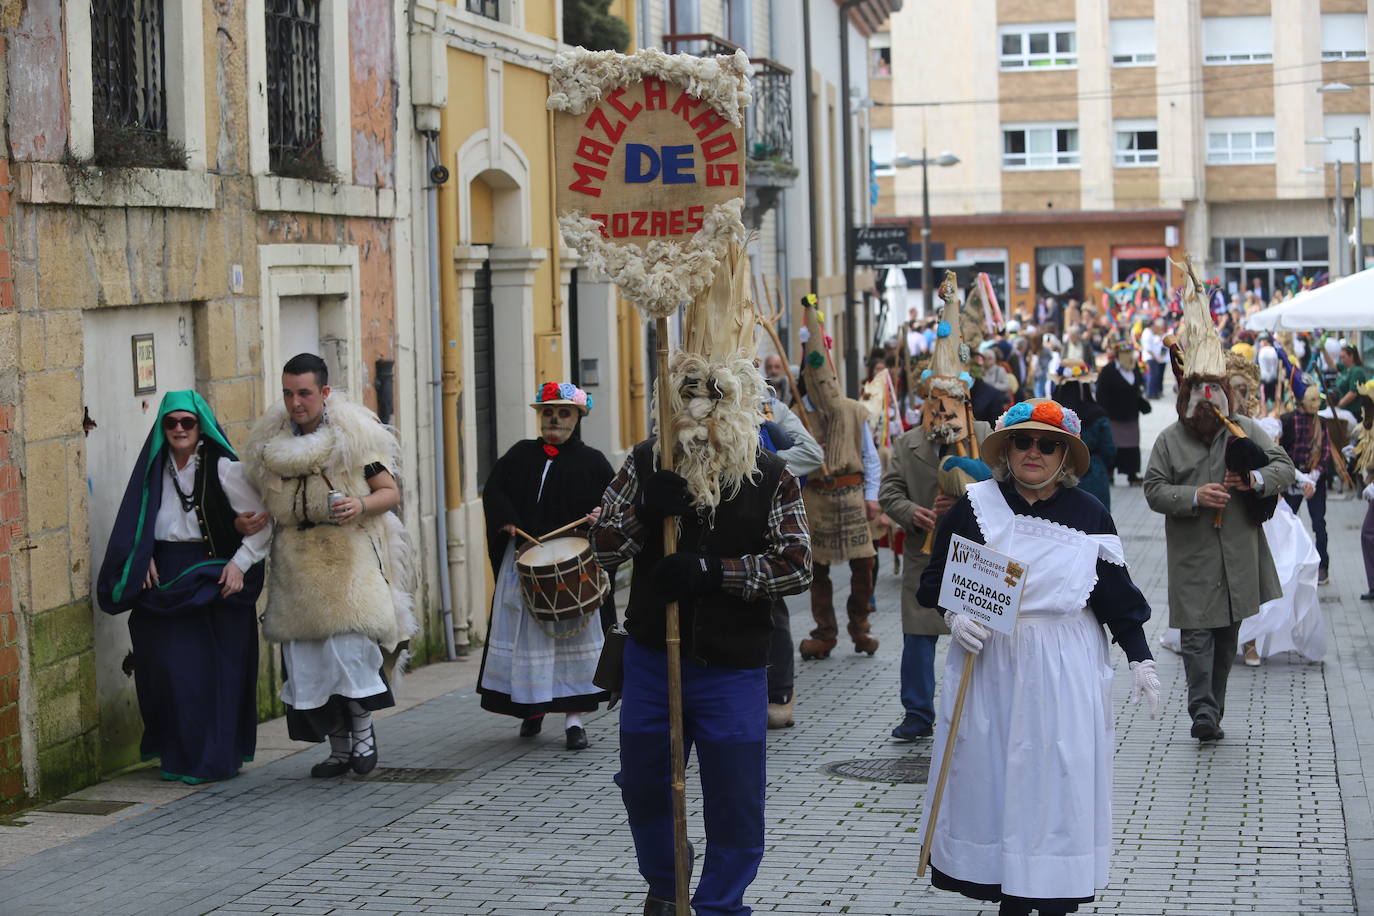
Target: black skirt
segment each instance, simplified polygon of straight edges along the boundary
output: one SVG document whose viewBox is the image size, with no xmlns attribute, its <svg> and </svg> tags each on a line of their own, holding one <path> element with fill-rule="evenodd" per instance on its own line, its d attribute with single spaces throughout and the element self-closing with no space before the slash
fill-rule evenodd
<svg viewBox="0 0 1374 916">
<path fill-rule="evenodd" d="M 195 783 L 231 777 L 255 754 L 257 721 L 256 694 L 258 639 L 254 605 L 263 583 L 262 563 L 245 572 L 245 589 L 229 598 L 220 597 L 218 580 L 224 563 L 208 559 L 201 543 L 156 542 L 154 555 L 161 585 L 144 593 L 131 613 L 129 621 L 136 692 L 144 729 L 140 750 L 144 759 L 160 758 L 163 777 Z"/>
<path fill-rule="evenodd" d="M 363 698 L 351 698 L 333 693 L 322 706 L 308 709 L 298 709 L 286 703 L 286 715 L 289 739 L 317 743 L 325 741 L 331 733 L 339 733 L 352 727 L 352 711 L 349 704 L 356 701 L 363 710 L 373 712 L 394 706 L 396 702 L 384 666 L 378 671 L 385 688 L 380 692 Z M 283 654 L 282 659 L 284 679 L 289 679 L 290 675 Z"/>
<path fill-rule="evenodd" d="M 952 877 L 942 872 L 932 864 L 931 869 L 931 885 L 942 890 L 956 892 L 973 899 L 994 902 L 1007 902 L 1027 911 L 1038 910 L 1047 913 L 1076 913 L 1080 904 L 1092 902 L 1096 897 L 1091 896 L 1076 898 L 1024 898 L 1003 893 L 1000 885 L 977 884 Z"/>
</svg>

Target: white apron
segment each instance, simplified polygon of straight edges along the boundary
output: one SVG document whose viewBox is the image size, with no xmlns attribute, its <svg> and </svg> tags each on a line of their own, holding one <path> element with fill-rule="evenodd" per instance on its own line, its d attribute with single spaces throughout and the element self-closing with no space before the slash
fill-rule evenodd
<svg viewBox="0 0 1374 916">
<path fill-rule="evenodd" d="M 1001 886 L 1005 894 L 1034 899 L 1090 897 L 1106 885 L 1111 843 L 1111 801 L 1114 730 L 1110 693 L 1111 672 L 1105 633 L 1085 603 L 1097 581 L 1098 557 L 1125 566 L 1120 539 L 1114 535 L 1089 535 L 1048 520 L 1013 514 L 994 480 L 971 485 L 967 490 L 986 545 L 1027 564 L 1028 572 L 1016 627 L 1011 637 L 991 631 L 974 666 L 932 846 L 931 864 L 947 875 L 968 882 Z M 966 652 L 955 642 L 948 653 L 933 760 L 941 761 Z M 931 771 L 925 810 L 929 808 L 939 771 Z M 926 835 L 924 814 L 918 836 Z"/>
</svg>

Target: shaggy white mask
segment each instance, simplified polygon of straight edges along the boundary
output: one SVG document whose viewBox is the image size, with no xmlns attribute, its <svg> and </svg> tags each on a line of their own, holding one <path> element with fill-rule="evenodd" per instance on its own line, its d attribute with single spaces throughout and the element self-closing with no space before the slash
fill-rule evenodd
<svg viewBox="0 0 1374 916">
<path fill-rule="evenodd" d="M 670 406 L 673 414 L 674 471 L 686 479 L 695 506 L 712 516 L 722 500 L 733 498 L 745 480 L 758 476 L 757 456 L 766 384 L 752 362 L 752 355 L 743 350 L 722 361 L 680 351 L 673 354 L 669 369 Z M 658 399 L 662 392 L 661 379 L 655 385 L 653 415 L 658 416 Z"/>
</svg>

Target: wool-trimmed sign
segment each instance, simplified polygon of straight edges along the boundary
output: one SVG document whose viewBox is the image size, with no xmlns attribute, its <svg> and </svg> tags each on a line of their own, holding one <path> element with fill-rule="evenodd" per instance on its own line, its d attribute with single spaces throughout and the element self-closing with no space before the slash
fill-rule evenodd
<svg viewBox="0 0 1374 916">
<path fill-rule="evenodd" d="M 585 116 L 561 112 L 555 115 L 559 212 L 581 211 L 599 224 L 604 238 L 642 247 L 652 240 L 682 241 L 702 230 L 706 210 L 740 196 L 744 183 L 743 129 L 734 127 L 725 115 L 684 88 L 650 77 L 612 91 Z"/>
<path fill-rule="evenodd" d="M 743 110 L 749 99 L 749 62 L 743 54 L 703 58 L 648 49 L 629 55 L 578 50 L 558 55 L 551 74 L 548 106 L 554 113 L 556 200 L 564 240 L 594 265 L 602 268 L 636 306 L 655 318 L 669 313 L 707 288 L 726 246 L 743 241 L 742 208 L 745 177 Z"/>
</svg>

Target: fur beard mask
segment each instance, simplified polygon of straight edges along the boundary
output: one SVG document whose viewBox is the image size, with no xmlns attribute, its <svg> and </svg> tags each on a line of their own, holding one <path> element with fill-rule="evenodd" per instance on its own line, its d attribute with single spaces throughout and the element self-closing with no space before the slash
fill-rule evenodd
<svg viewBox="0 0 1374 916">
<path fill-rule="evenodd" d="M 744 481 L 758 477 L 759 428 L 762 421 L 761 407 L 766 397 L 766 384 L 752 362 L 752 354 L 741 350 L 724 361 L 680 351 L 673 353 L 669 368 L 669 393 L 673 424 L 669 439 L 675 443 L 673 470 L 687 480 L 694 505 L 712 517 L 717 506 L 737 494 Z M 659 417 L 658 398 L 662 395 L 661 379 L 655 384 L 653 416 Z"/>
<path fill-rule="evenodd" d="M 1210 443 L 1223 426 L 1222 422 L 1216 411 L 1204 406 L 1204 402 L 1215 405 L 1224 416 L 1230 416 L 1234 399 L 1226 379 L 1214 376 L 1187 376 L 1180 382 L 1176 405 L 1180 421 L 1201 441 Z"/>
</svg>

